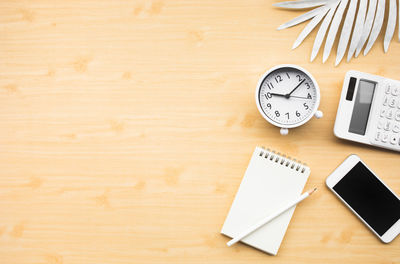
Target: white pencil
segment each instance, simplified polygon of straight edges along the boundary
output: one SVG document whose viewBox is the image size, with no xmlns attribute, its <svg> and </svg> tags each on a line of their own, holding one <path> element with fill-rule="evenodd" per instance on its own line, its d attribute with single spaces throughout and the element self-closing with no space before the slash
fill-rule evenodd
<svg viewBox="0 0 400 264">
<path fill-rule="evenodd" d="M 244 230 L 237 236 L 228 242 L 227 245 L 230 246 L 234 244 L 253 232 L 265 224 L 269 222 L 286 211 L 292 207 L 296 205 L 305 199 L 318 189 L 316 188 L 313 189 L 304 193 L 296 199 L 285 206 L 281 208 L 274 213 L 262 219 L 258 222 L 248 228 Z"/>
</svg>

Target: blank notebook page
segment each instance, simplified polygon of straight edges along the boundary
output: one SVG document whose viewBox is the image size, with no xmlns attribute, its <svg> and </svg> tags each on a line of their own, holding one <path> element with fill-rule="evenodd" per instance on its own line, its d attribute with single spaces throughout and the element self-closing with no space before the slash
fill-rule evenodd
<svg viewBox="0 0 400 264">
<path fill-rule="evenodd" d="M 273 213 L 295 199 L 300 196 L 310 173 L 310 169 L 304 165 L 259 147 L 256 147 L 229 212 L 222 229 L 221 233 L 232 238 L 236 236 L 242 231 L 260 220 Z M 276 255 L 295 209 L 295 206 L 241 240 L 243 242 L 254 247 L 270 254 Z"/>
</svg>

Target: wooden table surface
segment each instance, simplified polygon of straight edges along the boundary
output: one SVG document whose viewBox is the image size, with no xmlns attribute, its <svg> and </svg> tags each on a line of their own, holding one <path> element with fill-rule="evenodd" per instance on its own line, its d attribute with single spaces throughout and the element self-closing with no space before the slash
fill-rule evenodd
<svg viewBox="0 0 400 264">
<path fill-rule="evenodd" d="M 0 263 L 329 263 L 400 263 L 400 238 L 395 239 L 391 244 L 382 244 L 325 186 L 324 181 L 333 169 L 351 153 L 357 153 L 396 193 L 400 194 L 399 154 L 337 139 L 332 133 L 343 79 L 346 71 L 353 69 L 399 79 L 400 65 L 400 45 L 397 39 L 392 42 L 388 54 L 384 54 L 382 35 L 368 56 L 334 67 L 335 56 L 331 56 L 326 64 L 322 64 L 322 53 L 313 64 L 308 61 L 316 31 L 297 49 L 291 52 L 291 45 L 304 26 L 276 32 L 275 27 L 302 13 L 277 9 L 271 6 L 275 1 L 258 0 L 244 1 L 235 0 L 87 1 L 3 1 L 0 6 Z M 316 186 L 320 189 L 312 198 L 298 206 L 277 257 L 273 257 L 242 244 L 229 248 L 224 244 L 229 240 L 219 233 L 255 145 L 267 146 L 298 158 L 307 163 L 312 169 L 306 188 Z M 265 122 L 258 112 L 254 100 L 254 92 L 258 79 L 268 68 L 281 63 L 299 64 L 309 70 L 319 82 L 322 95 L 320 108 L 325 114 L 323 119 L 315 119 L 282 138 L 278 129 Z"/>
</svg>

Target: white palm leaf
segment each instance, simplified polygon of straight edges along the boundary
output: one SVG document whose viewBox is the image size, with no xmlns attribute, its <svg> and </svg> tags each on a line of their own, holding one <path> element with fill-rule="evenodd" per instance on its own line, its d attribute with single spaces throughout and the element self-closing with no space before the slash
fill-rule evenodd
<svg viewBox="0 0 400 264">
<path fill-rule="evenodd" d="M 323 57 L 323 62 L 325 62 L 328 58 L 330 54 L 339 27 L 345 10 L 348 2 L 348 0 L 341 0 L 339 6 L 336 11 L 335 15 L 332 21 L 327 37 L 324 50 Z M 345 29 L 344 26 L 343 29 Z"/>
<path fill-rule="evenodd" d="M 387 52 L 395 31 L 396 24 L 400 24 L 400 0 L 389 0 L 389 10 L 385 13 L 386 0 L 294 0 L 274 4 L 275 6 L 287 9 L 312 9 L 307 12 L 278 27 L 279 30 L 294 26 L 306 21 L 310 20 L 298 37 L 291 48 L 296 49 L 310 33 L 320 24 L 314 43 L 311 56 L 311 62 L 315 59 L 326 36 L 325 45 L 323 55 L 323 63 L 327 60 L 330 54 L 337 35 L 340 35 L 337 50 L 335 66 L 339 64 L 348 50 L 347 61 L 349 61 L 353 56 L 357 57 L 365 45 L 363 54 L 367 55 L 381 32 L 382 27 L 385 19 L 385 14 L 388 14 L 387 23 L 383 44 L 385 53 Z M 400 28 L 397 36 L 400 41 Z"/>
<path fill-rule="evenodd" d="M 369 51 L 377 38 L 380 32 L 381 28 L 383 24 L 384 15 L 385 11 L 385 0 L 378 0 L 378 3 L 375 18 L 372 30 L 366 47 L 364 50 L 364 55 L 366 55 Z"/>
<path fill-rule="evenodd" d="M 368 39 L 370 32 L 371 31 L 375 15 L 376 7 L 377 0 L 369 0 L 369 4 L 367 16 L 366 17 L 364 26 L 362 32 L 361 38 L 358 44 L 356 51 L 355 57 L 359 57 L 358 56 L 362 49 L 364 45 L 366 40 Z"/>
<path fill-rule="evenodd" d="M 347 58 L 347 62 L 348 60 L 349 62 L 353 55 L 356 50 L 357 46 L 360 41 L 362 36 L 367 8 L 367 1 L 369 0 L 360 0 L 359 8 L 356 21 L 355 24 L 352 37 Z"/>
<path fill-rule="evenodd" d="M 394 34 L 396 23 L 397 7 L 396 0 L 390 0 L 389 12 L 387 29 L 386 30 L 384 41 L 384 49 L 386 53 L 388 49 L 388 48 Z"/>
</svg>

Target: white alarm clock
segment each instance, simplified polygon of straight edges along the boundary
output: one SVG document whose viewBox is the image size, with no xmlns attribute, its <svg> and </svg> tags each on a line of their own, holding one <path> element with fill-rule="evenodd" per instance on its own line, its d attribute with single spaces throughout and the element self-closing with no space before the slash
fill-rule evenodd
<svg viewBox="0 0 400 264">
<path fill-rule="evenodd" d="M 276 126 L 281 128 L 280 132 L 283 136 L 288 134 L 288 129 L 300 126 L 304 124 L 314 116 L 320 119 L 324 114 L 318 110 L 320 99 L 320 91 L 317 83 L 313 76 L 306 70 L 296 65 L 285 64 L 276 66 L 266 72 L 260 79 L 258 83 L 255 96 L 258 109 L 261 114 L 267 121 Z"/>
</svg>

